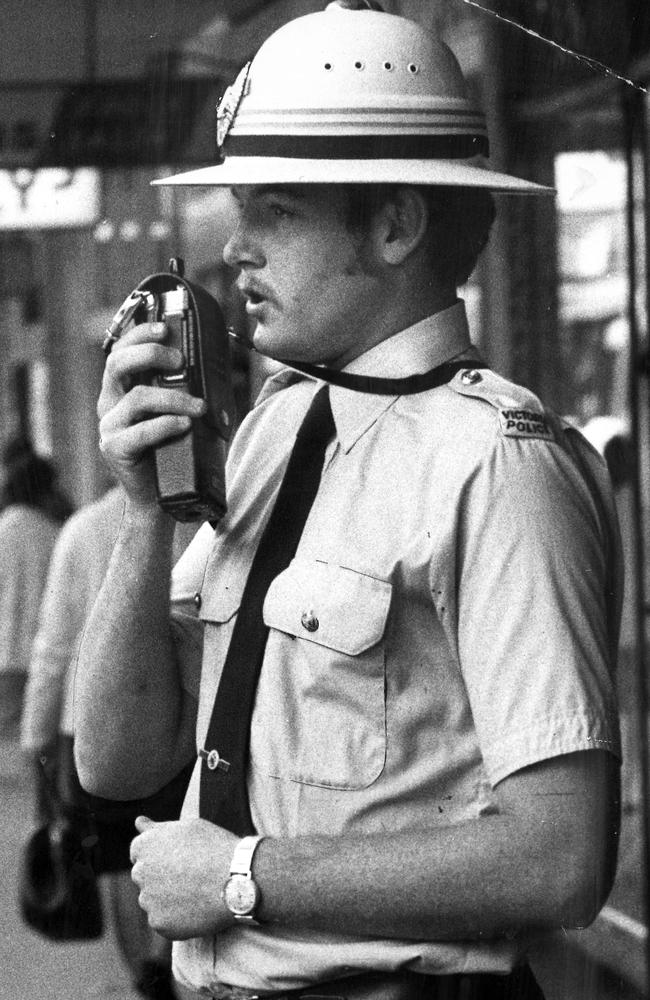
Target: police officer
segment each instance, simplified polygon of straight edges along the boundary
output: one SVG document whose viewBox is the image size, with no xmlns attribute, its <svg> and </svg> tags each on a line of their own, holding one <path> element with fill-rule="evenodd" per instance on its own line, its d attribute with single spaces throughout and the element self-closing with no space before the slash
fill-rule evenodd
<svg viewBox="0 0 650 1000">
<path fill-rule="evenodd" d="M 285 25 L 266 42 L 219 105 L 218 163 L 167 182 L 229 186 L 239 218 L 224 255 L 237 272 L 257 351 L 292 364 L 273 376 L 234 439 L 228 462 L 228 514 L 211 532 L 209 557 L 191 546 L 182 571 L 197 589 L 197 618 L 168 614 L 172 524 L 157 505 L 150 448 L 187 430 L 204 409 L 203 401 L 138 382 L 143 371 L 173 372 L 181 362 L 160 324 L 134 326 L 109 356 L 99 407 L 103 450 L 128 494 L 117 548 L 83 645 L 76 685 L 78 766 L 87 788 L 106 797 L 150 795 L 194 755 L 198 758 L 180 822 L 157 824 L 141 816 L 131 851 L 141 901 L 155 929 L 175 940 L 175 975 L 202 996 L 239 1000 L 265 995 L 333 995 L 353 998 L 540 996 L 524 959 L 531 935 L 559 926 L 584 925 L 599 911 L 613 878 L 618 741 L 612 679 L 618 613 L 616 525 L 604 466 L 587 444 L 528 392 L 485 368 L 470 342 L 463 304 L 456 298 L 488 236 L 493 211 L 490 191 L 538 194 L 540 187 L 486 168 L 486 131 L 450 49 L 409 21 L 357 3 L 337 3 Z M 330 423 L 314 497 L 288 560 L 253 587 L 259 552 L 286 531 L 274 522 L 297 433 L 316 396 L 329 401 Z M 244 802 L 249 825 L 212 817 L 211 782 L 237 776 L 227 740 L 239 713 L 246 727 Z M 255 588 L 264 635 L 259 676 L 251 684 L 245 655 L 232 668 L 233 646 L 254 647 L 249 591 Z M 218 712 L 224 676 L 235 669 L 234 702 Z M 238 670 L 250 711 L 236 707 Z M 306 468 L 317 445 L 308 444 L 300 460 Z M 315 364 L 315 378 L 295 369 Z"/>
</svg>

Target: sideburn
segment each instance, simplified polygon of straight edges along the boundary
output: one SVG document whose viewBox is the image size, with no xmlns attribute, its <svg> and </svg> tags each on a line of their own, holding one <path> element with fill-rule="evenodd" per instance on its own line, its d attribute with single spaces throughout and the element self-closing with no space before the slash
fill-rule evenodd
<svg viewBox="0 0 650 1000">
<path fill-rule="evenodd" d="M 351 276 L 366 275 L 371 276 L 376 273 L 376 266 L 371 254 L 369 241 L 372 222 L 375 216 L 387 202 L 394 198 L 399 185 L 366 184 L 346 185 L 347 205 L 345 222 L 346 228 L 351 235 L 357 248 L 357 255 L 353 264 L 346 267 L 345 273 Z"/>
</svg>

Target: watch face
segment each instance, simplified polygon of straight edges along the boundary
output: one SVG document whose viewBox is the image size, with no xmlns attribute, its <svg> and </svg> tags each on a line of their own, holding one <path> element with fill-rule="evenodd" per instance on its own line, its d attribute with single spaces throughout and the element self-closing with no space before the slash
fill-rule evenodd
<svg viewBox="0 0 650 1000">
<path fill-rule="evenodd" d="M 259 891 L 255 882 L 247 876 L 235 874 L 231 876 L 225 886 L 224 895 L 226 904 L 231 912 L 236 915 L 251 915 L 259 901 Z"/>
</svg>

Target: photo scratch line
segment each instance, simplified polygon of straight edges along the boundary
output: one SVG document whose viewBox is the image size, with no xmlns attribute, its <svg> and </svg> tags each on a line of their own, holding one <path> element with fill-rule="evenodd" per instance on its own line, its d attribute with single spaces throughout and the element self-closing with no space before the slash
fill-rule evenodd
<svg viewBox="0 0 650 1000">
<path fill-rule="evenodd" d="M 527 34 L 555 48 L 594 70 L 609 76 L 643 93 L 648 93 L 648 89 L 640 84 L 618 73 L 610 67 L 600 61 L 566 47 L 524 25 L 519 22 L 506 17 L 483 5 L 474 0 L 463 0 L 464 3 L 492 16 L 498 20 L 518 28 Z"/>
</svg>

